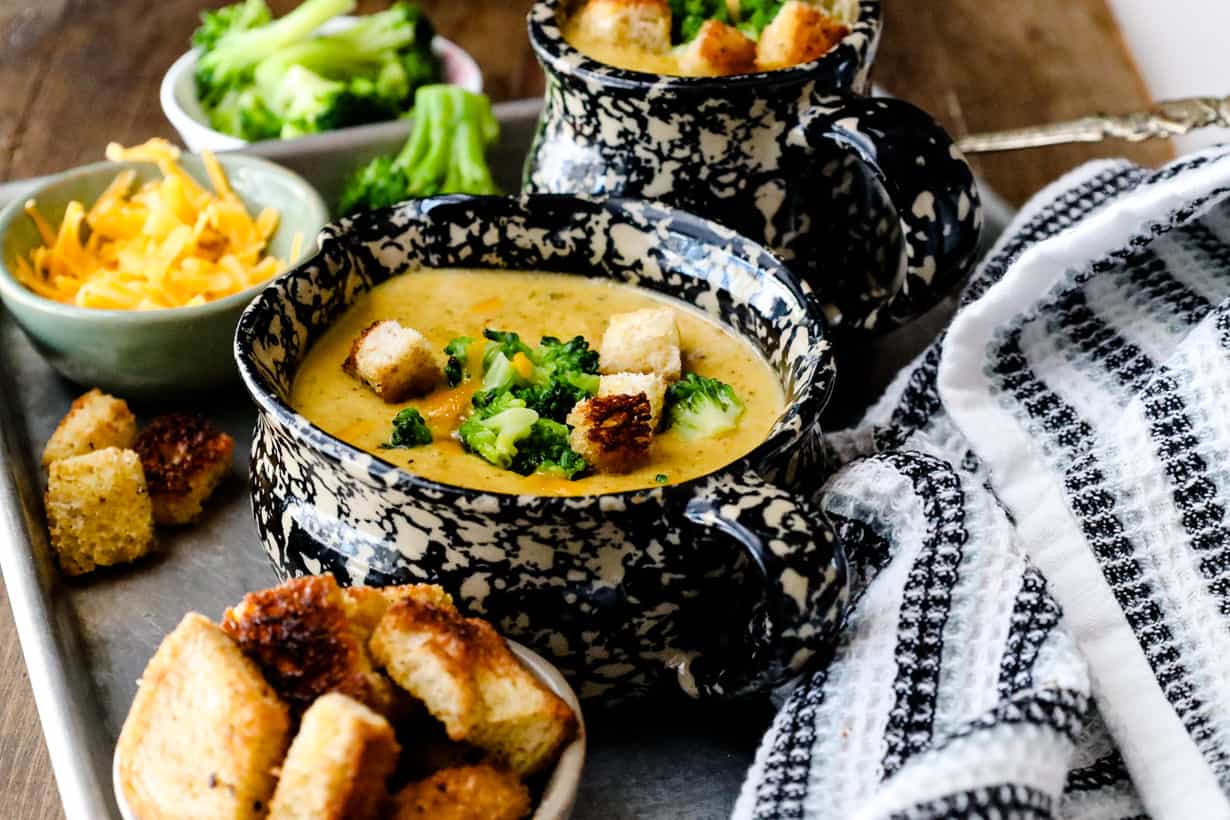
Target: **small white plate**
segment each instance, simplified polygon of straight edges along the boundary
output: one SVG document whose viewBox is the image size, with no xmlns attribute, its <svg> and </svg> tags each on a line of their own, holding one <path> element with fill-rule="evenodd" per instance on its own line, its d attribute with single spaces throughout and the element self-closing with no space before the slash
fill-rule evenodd
<svg viewBox="0 0 1230 820">
<path fill-rule="evenodd" d="M 568 820 L 574 808 L 586 753 L 586 731 L 578 698 L 557 668 L 539 655 L 521 644 L 508 640 L 507 645 L 523 664 L 544 684 L 571 707 L 578 720 L 578 731 L 575 739 L 565 746 L 545 786 L 532 820 Z M 118 753 L 113 758 L 112 778 L 115 798 L 123 820 L 138 820 L 127 803 L 120 784 Z"/>
<path fill-rule="evenodd" d="M 208 118 L 198 100 L 193 76 L 199 52 L 194 48 L 176 60 L 164 75 L 160 88 L 159 96 L 162 110 L 190 152 L 198 152 L 206 148 L 215 152 L 240 148 L 250 143 L 245 140 L 222 133 L 209 127 Z M 431 42 L 432 50 L 441 61 L 444 81 L 477 93 L 483 90 L 483 80 L 480 68 L 471 56 L 457 44 L 437 35 Z M 333 33 L 353 26 L 359 19 L 353 16 L 340 16 L 323 24 L 318 31 L 325 34 Z"/>
</svg>

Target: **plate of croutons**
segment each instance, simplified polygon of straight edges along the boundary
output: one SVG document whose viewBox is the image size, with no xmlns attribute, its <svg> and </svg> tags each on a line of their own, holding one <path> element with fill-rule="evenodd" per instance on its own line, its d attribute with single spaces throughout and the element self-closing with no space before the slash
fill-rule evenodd
<svg viewBox="0 0 1230 820">
<path fill-rule="evenodd" d="M 163 820 L 167 818 L 253 818 L 498 820 L 565 818 L 571 814 L 585 754 L 584 731 L 576 696 L 557 670 L 531 650 L 503 639 L 487 621 L 462 616 L 445 590 L 433 585 L 341 588 L 331 575 L 302 577 L 247 596 L 217 623 L 190 612 L 161 644 L 145 669 L 116 746 L 113 773 L 116 798 L 125 820 Z"/>
</svg>

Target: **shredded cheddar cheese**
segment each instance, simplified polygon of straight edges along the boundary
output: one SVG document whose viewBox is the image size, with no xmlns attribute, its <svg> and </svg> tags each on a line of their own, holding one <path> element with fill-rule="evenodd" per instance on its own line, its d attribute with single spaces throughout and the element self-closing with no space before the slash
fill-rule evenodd
<svg viewBox="0 0 1230 820">
<path fill-rule="evenodd" d="M 278 225 L 279 213 L 268 207 L 252 218 L 232 188 L 219 162 L 210 152 L 201 152 L 212 193 L 179 167 L 179 150 L 163 139 L 153 139 L 137 147 L 124 148 L 112 142 L 105 152 L 109 161 L 147 161 L 157 164 L 163 176 L 132 191 L 136 176 L 130 169 L 120 173 L 91 207 L 70 201 L 57 231 L 42 217 L 33 199 L 24 204 L 44 243 L 18 262 L 17 278 L 33 292 L 56 301 L 88 308 L 141 310 L 200 305 L 238 292 L 272 278 L 282 271 L 286 263 L 264 252 Z M 299 255 L 303 236 L 295 235 L 290 259 Z"/>
</svg>

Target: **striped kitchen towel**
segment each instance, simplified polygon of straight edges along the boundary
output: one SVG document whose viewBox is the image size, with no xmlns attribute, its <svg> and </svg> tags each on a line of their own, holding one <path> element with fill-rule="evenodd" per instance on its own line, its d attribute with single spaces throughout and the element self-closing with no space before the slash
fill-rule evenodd
<svg viewBox="0 0 1230 820">
<path fill-rule="evenodd" d="M 852 567 L 852 605 L 830 662 L 791 692 L 757 753 L 734 812 L 735 818 L 1230 818 L 1230 151 L 1213 149 L 1153 173 L 1120 161 L 1088 165 L 1046 190 L 1024 209 L 976 273 L 951 326 L 894 384 L 858 428 L 829 437 L 838 470 L 822 490 L 821 503 L 845 541 Z"/>
</svg>

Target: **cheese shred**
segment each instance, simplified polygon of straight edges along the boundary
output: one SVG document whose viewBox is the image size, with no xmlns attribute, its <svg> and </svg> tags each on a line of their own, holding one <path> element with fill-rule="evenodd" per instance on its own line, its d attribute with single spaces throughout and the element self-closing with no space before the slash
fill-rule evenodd
<svg viewBox="0 0 1230 820">
<path fill-rule="evenodd" d="M 253 219 L 231 186 L 221 165 L 210 151 L 201 154 L 212 192 L 201 185 L 178 165 L 180 151 L 165 140 L 155 139 L 128 149 L 112 142 L 106 149 L 106 158 L 114 162 L 141 161 L 156 163 L 163 176 L 133 190 L 137 175 L 131 170 L 122 171 L 88 210 L 82 202 L 70 201 L 57 230 L 44 218 L 34 200 L 26 201 L 24 209 L 38 230 L 43 244 L 17 263 L 17 278 L 35 294 L 67 304 L 96 309 L 143 310 L 201 305 L 234 294 L 274 277 L 284 270 L 287 262 L 266 254 L 266 248 L 279 223 L 278 211 L 266 207 Z M 292 241 L 291 260 L 297 257 L 304 239 L 300 233 Z"/>
</svg>

